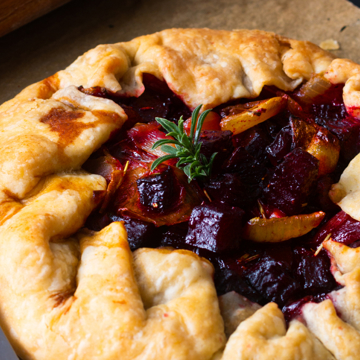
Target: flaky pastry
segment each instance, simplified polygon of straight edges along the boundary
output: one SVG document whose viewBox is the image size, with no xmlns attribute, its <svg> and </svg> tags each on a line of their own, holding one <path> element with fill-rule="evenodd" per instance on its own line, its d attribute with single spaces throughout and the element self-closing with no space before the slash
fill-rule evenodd
<svg viewBox="0 0 360 360">
<path fill-rule="evenodd" d="M 0 322 L 16 351 L 23 360 L 102 359 L 224 359 L 359 359 L 360 350 L 359 267 L 360 252 L 330 242 L 324 245 L 332 256 L 334 271 L 344 288 L 331 294 L 332 299 L 318 304 L 308 303 L 304 309 L 304 323 L 294 319 L 287 330 L 281 310 L 273 302 L 261 308 L 231 294 L 220 300 L 225 328 L 212 278 L 213 268 L 209 262 L 188 251 L 164 249 L 141 249 L 132 254 L 127 243 L 126 232 L 122 223 L 115 222 L 97 233 L 81 229 L 87 217 L 97 204 L 97 192 L 106 189 L 106 181 L 100 176 L 87 174 L 80 169 L 85 160 L 108 139 L 113 131 L 121 127 L 127 118 L 122 108 L 111 100 L 85 94 L 77 89 L 99 86 L 126 96 L 139 96 L 144 92 L 143 73 L 151 74 L 166 82 L 173 92 L 191 109 L 203 103 L 203 110 L 241 97 L 253 98 L 259 95 L 264 86 L 271 85 L 285 91 L 291 91 L 315 74 L 321 74 L 333 84 L 345 83 L 343 98 L 348 112 L 360 119 L 360 66 L 348 60 L 336 59 L 313 44 L 257 30 L 218 31 L 206 29 L 172 29 L 137 38 L 128 42 L 99 46 L 80 57 L 66 69 L 25 89 L 17 96 L 0 107 L 0 265 Z M 358 178 L 359 160 L 357 156 L 333 190 L 333 198 L 349 214 L 360 221 L 358 202 Z M 336 315 L 335 307 L 339 310 L 343 320 Z"/>
</svg>

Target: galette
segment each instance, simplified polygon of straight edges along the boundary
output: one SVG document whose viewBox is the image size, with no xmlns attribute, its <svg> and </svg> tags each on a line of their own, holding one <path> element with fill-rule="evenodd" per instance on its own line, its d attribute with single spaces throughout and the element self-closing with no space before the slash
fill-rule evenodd
<svg viewBox="0 0 360 360">
<path fill-rule="evenodd" d="M 170 29 L 122 43 L 99 46 L 83 55 L 63 71 L 30 86 L 0 108 L 0 324 L 21 360 L 160 360 L 321 359 L 360 360 L 360 154 L 360 66 L 350 60 L 338 59 L 311 43 L 257 30 Z"/>
</svg>

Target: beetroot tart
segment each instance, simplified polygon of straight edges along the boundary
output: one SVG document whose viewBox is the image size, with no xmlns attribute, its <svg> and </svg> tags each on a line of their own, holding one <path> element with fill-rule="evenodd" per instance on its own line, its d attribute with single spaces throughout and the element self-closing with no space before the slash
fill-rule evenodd
<svg viewBox="0 0 360 360">
<path fill-rule="evenodd" d="M 316 45 L 257 30 L 220 31 L 205 29 L 171 29 L 122 43 L 99 46 L 80 57 L 66 69 L 26 89 L 0 107 L 1 146 L 0 151 L 0 322 L 21 360 L 157 359 L 224 359 L 360 359 L 360 65 L 345 59 L 335 59 Z"/>
</svg>

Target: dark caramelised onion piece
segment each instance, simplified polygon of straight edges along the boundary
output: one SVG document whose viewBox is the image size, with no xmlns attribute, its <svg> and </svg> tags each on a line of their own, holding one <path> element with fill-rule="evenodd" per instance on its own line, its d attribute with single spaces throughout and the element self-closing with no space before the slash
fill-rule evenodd
<svg viewBox="0 0 360 360">
<path fill-rule="evenodd" d="M 301 147 L 302 148 L 306 148 L 310 143 L 314 135 L 316 134 L 317 130 L 313 123 L 311 124 L 299 118 L 295 117 L 291 117 L 290 120 L 290 124 L 292 132 L 292 136 L 293 148 Z"/>
<path fill-rule="evenodd" d="M 256 101 L 248 102 L 241 104 L 231 105 L 226 107 L 221 110 L 220 114 L 222 118 L 238 114 L 253 108 L 259 105 L 264 102 L 262 100 L 258 100 Z"/>
</svg>

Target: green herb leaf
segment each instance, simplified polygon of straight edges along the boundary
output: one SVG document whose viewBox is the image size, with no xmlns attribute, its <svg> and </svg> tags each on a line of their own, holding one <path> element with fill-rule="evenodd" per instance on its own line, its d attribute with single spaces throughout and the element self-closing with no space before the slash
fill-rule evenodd
<svg viewBox="0 0 360 360">
<path fill-rule="evenodd" d="M 198 125 L 196 131 L 194 141 L 194 143 L 198 143 L 198 139 L 200 138 L 201 129 L 203 125 L 203 123 L 206 117 L 211 110 L 210 108 L 209 110 L 207 110 L 201 114 L 198 121 Z"/>
<path fill-rule="evenodd" d="M 169 145 L 163 145 L 161 148 L 162 151 L 168 153 L 168 154 L 177 156 L 178 151 L 177 150 L 177 149 Z"/>
<path fill-rule="evenodd" d="M 151 171 L 153 171 L 157 166 L 163 162 L 168 160 L 171 159 L 176 158 L 176 156 L 172 155 L 167 155 L 163 156 L 157 159 L 152 163 L 151 167 Z"/>
<path fill-rule="evenodd" d="M 199 105 L 199 106 L 195 108 L 192 114 L 191 127 L 190 134 L 190 138 L 192 141 L 194 134 L 198 118 L 198 115 L 202 106 L 203 105 Z"/>
<path fill-rule="evenodd" d="M 152 150 L 156 149 L 156 148 L 165 144 L 170 144 L 168 143 L 175 144 L 179 144 L 179 141 L 170 139 L 162 139 L 157 141 L 153 144 L 152 149 Z"/>
<path fill-rule="evenodd" d="M 172 122 L 166 119 L 157 117 L 154 119 L 166 130 L 170 133 L 170 132 L 174 132 L 176 134 L 180 134 L 180 131 L 178 127 Z"/>
<path fill-rule="evenodd" d="M 176 166 L 184 171 L 190 183 L 195 178 L 210 176 L 212 164 L 217 153 L 213 153 L 209 161 L 207 159 L 204 155 L 200 153 L 201 148 L 201 144 L 199 141 L 203 124 L 206 117 L 211 110 L 211 109 L 204 111 L 199 117 L 199 113 L 202 105 L 197 106 L 192 113 L 191 127 L 189 136 L 185 133 L 183 124 L 184 122 L 182 115 L 177 125 L 169 120 L 162 118 L 154 118 L 167 132 L 168 130 L 167 136 L 171 136 L 176 139 L 162 139 L 155 142 L 151 148 L 154 149 L 161 146 L 162 151 L 169 154 L 156 159 L 151 166 L 151 170 L 153 170 L 163 162 L 174 158 L 178 158 Z M 175 144 L 175 147 L 168 145 L 169 144 Z"/>
</svg>

